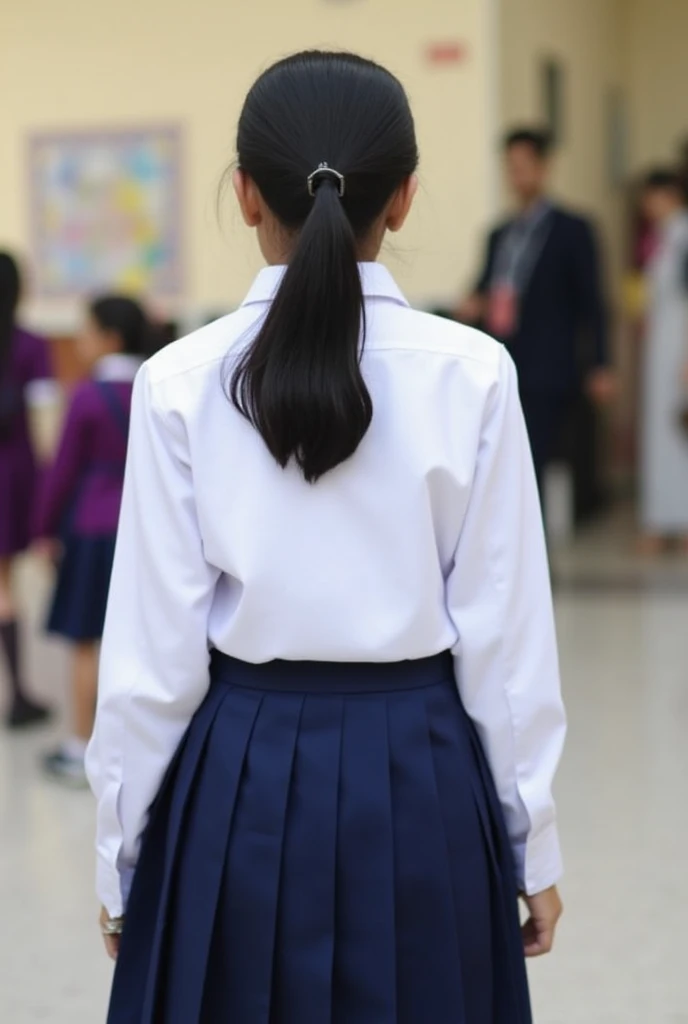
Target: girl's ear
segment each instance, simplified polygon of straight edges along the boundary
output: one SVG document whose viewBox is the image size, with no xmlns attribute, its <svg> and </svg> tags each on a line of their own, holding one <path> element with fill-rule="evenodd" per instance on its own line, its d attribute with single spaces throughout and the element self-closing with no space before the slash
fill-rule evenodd
<svg viewBox="0 0 688 1024">
<path fill-rule="evenodd" d="M 254 228 L 260 225 L 263 219 L 259 193 L 255 183 L 240 167 L 233 172 L 233 186 L 245 223 L 250 227 Z"/>
<path fill-rule="evenodd" d="M 413 174 L 400 185 L 388 206 L 386 220 L 386 228 L 392 232 L 397 232 L 402 228 L 408 216 L 418 189 L 419 183 L 417 175 Z"/>
</svg>

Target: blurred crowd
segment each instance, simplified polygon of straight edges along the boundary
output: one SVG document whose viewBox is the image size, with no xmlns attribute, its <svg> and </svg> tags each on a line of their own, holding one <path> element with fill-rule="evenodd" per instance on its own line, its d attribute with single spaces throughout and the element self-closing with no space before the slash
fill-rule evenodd
<svg viewBox="0 0 688 1024">
<path fill-rule="evenodd" d="M 0 636 L 10 688 L 5 724 L 12 730 L 47 722 L 51 710 L 35 700 L 25 679 L 20 609 L 15 587 L 15 560 L 29 548 L 55 568 L 54 596 L 45 617 L 46 631 L 63 638 L 72 650 L 70 722 L 68 735 L 56 749 L 45 752 L 43 771 L 70 785 L 85 786 L 84 754 L 93 726 L 96 698 L 98 647 L 102 635 L 123 484 L 133 383 L 140 364 L 167 340 L 165 330 L 153 323 L 140 303 L 124 295 L 103 295 L 86 305 L 81 328 L 73 340 L 73 356 L 79 368 L 78 382 L 70 391 L 58 436 L 46 446 L 39 427 L 39 412 L 56 394 L 52 353 L 48 341 L 21 326 L 17 317 L 23 288 L 19 266 L 9 253 L 0 253 Z"/>
<path fill-rule="evenodd" d="M 480 270 L 470 291 L 454 313 L 459 319 L 484 329 L 502 341 L 510 351 L 518 369 L 522 402 L 543 504 L 545 473 L 553 459 L 565 456 L 575 471 L 578 511 L 583 515 L 598 508 L 604 495 L 599 470 L 600 444 L 596 409 L 613 401 L 620 389 L 610 346 L 610 303 L 605 293 L 598 242 L 591 222 L 555 200 L 551 191 L 552 147 L 547 132 L 522 127 L 509 133 L 503 144 L 506 177 L 515 211 L 489 233 Z M 628 316 L 640 339 L 638 425 L 639 549 L 652 554 L 675 542 L 688 550 L 688 182 L 688 143 L 676 167 L 655 167 L 633 185 L 628 292 L 635 296 Z"/>
</svg>

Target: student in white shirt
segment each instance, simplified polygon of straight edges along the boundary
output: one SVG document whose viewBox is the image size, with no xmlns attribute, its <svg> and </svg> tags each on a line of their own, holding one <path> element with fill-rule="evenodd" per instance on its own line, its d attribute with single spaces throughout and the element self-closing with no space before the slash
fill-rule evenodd
<svg viewBox="0 0 688 1024">
<path fill-rule="evenodd" d="M 232 1024 L 527 1024 L 531 1021 L 524 957 L 549 951 L 561 907 L 555 886 L 561 870 L 551 785 L 565 735 L 551 601 L 536 487 L 511 359 L 501 346 L 469 328 L 413 311 L 377 258 L 384 234 L 402 227 L 416 190 L 417 149 L 413 120 L 402 85 L 383 68 L 349 54 L 301 53 L 262 74 L 248 94 L 239 123 L 235 193 L 267 261 L 240 310 L 161 352 L 142 368 L 134 389 L 128 466 L 102 656 L 98 714 L 86 764 L 98 802 L 98 884 L 107 949 L 118 958 L 108 1023 Z M 530 907 L 530 920 L 521 933 L 516 907 L 519 889 Z"/>
</svg>

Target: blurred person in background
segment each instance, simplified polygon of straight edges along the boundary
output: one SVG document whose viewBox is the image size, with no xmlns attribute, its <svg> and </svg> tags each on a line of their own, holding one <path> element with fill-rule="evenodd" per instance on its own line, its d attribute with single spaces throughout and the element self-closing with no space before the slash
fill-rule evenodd
<svg viewBox="0 0 688 1024">
<path fill-rule="evenodd" d="M 18 326 L 16 316 L 21 294 L 21 280 L 18 265 L 9 253 L 0 252 L 0 643 L 5 655 L 11 691 L 5 723 L 13 729 L 45 721 L 48 710 L 28 694 L 23 677 L 18 608 L 12 582 L 14 558 L 26 549 L 30 541 L 30 525 L 33 519 L 37 479 L 37 460 L 30 429 L 28 404 L 32 387 L 52 376 L 47 344 L 44 340 Z"/>
<path fill-rule="evenodd" d="M 73 393 L 56 457 L 47 475 L 40 505 L 37 548 L 50 557 L 58 556 L 58 577 L 47 630 L 68 640 L 73 648 L 71 695 L 72 735 L 43 760 L 46 772 L 72 785 L 85 785 L 84 754 L 92 730 L 96 704 L 98 648 L 102 634 L 122 494 L 133 381 L 144 357 L 151 352 L 152 329 L 141 305 L 126 297 L 108 296 L 92 302 L 85 327 L 77 341 L 79 357 L 91 374 Z"/>
<path fill-rule="evenodd" d="M 458 319 L 482 327 L 507 346 L 518 370 L 520 394 L 541 494 L 544 471 L 553 454 L 563 427 L 583 387 L 597 402 L 609 399 L 614 391 L 614 378 L 608 366 L 607 319 L 595 233 L 588 221 L 562 207 L 550 197 L 551 143 L 547 132 L 523 128 L 509 132 L 504 143 L 506 177 L 516 203 L 517 213 L 490 233 L 483 266 L 472 293 L 458 306 Z"/>
<path fill-rule="evenodd" d="M 643 191 L 643 205 L 646 216 L 656 226 L 657 246 L 647 267 L 648 301 L 641 391 L 642 395 L 641 517 L 641 549 L 648 553 L 658 552 L 669 537 L 680 537 L 688 548 L 688 434 L 686 428 L 686 412 L 688 408 L 688 214 L 680 175 L 675 170 L 658 168 L 646 176 Z"/>
<path fill-rule="evenodd" d="M 688 136 L 682 140 L 679 149 L 679 160 L 678 173 L 680 180 L 682 191 L 682 200 L 684 205 L 688 207 Z"/>
</svg>

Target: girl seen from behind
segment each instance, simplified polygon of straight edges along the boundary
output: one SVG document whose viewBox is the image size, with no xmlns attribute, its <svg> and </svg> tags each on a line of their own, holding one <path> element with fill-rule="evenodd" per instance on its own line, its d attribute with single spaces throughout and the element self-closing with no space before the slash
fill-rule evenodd
<svg viewBox="0 0 688 1024">
<path fill-rule="evenodd" d="M 8 253 L 0 252 L 0 642 L 6 661 L 11 693 L 5 720 L 10 728 L 18 728 L 45 721 L 49 711 L 28 694 L 23 674 L 17 599 L 13 584 L 13 570 L 16 557 L 26 549 L 31 539 L 30 526 L 33 518 L 37 484 L 37 459 L 30 430 L 29 403 L 31 389 L 52 376 L 48 350 L 45 340 L 19 327 L 16 317 L 21 295 L 21 279 L 17 263 Z"/>
<path fill-rule="evenodd" d="M 167 349 L 144 366 L 134 388 L 129 460 L 101 663 L 98 714 L 86 763 L 98 803 L 98 884 L 107 949 L 117 960 L 108 1023 L 362 1024 L 527 1024 L 531 1021 L 524 957 L 549 951 L 561 907 L 555 886 L 561 869 L 551 785 L 565 735 L 548 573 L 534 474 L 511 359 L 502 347 L 470 328 L 414 311 L 377 258 L 386 232 L 400 230 L 413 201 L 418 157 L 413 119 L 402 85 L 382 67 L 351 55 L 314 52 L 291 56 L 262 74 L 246 97 L 239 124 L 234 184 L 245 221 L 256 231 L 266 264 L 239 310 Z M 516 900 L 524 892 L 531 916 L 521 932 Z"/>
<path fill-rule="evenodd" d="M 91 303 L 86 325 L 78 339 L 79 357 L 90 370 L 89 378 L 76 388 L 71 401 L 55 461 L 47 475 L 40 505 L 39 534 L 43 550 L 50 555 L 58 547 L 58 577 L 47 629 L 72 644 L 71 733 L 60 746 L 44 758 L 45 771 L 70 784 L 85 785 L 84 755 L 95 712 L 99 642 L 102 635 L 122 492 L 133 380 L 144 356 L 149 353 L 151 331 L 145 313 L 136 302 L 126 297 L 108 296 Z"/>
</svg>

